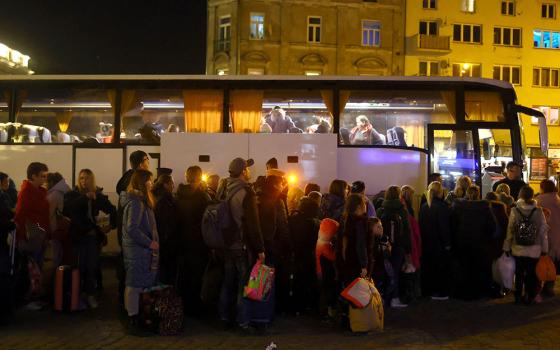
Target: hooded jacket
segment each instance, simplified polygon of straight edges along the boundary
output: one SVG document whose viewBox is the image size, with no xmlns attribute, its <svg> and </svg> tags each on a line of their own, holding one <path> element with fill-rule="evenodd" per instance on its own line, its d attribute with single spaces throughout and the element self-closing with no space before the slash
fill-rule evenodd
<svg viewBox="0 0 560 350">
<path fill-rule="evenodd" d="M 123 209 L 122 238 L 122 244 L 124 261 L 126 273 L 126 279 L 125 283 L 127 287 L 144 288 L 149 287 L 155 284 L 158 269 L 158 261 L 159 251 L 155 251 L 149 248 L 152 241 L 158 242 L 159 240 L 155 218 L 153 211 L 146 203 L 143 195 L 139 193 L 122 192 L 119 199 L 120 204 Z"/>
<path fill-rule="evenodd" d="M 96 218 L 101 211 L 110 216 L 110 226 L 115 229 L 117 225 L 116 210 L 115 206 L 110 202 L 108 198 L 103 192 L 102 188 L 96 188 L 96 199 L 90 199 L 76 187 L 74 190 L 67 192 L 64 198 L 64 215 L 70 218 L 70 233 L 73 239 L 77 240 L 93 231 L 98 232 L 100 228 L 97 226 Z"/>
<path fill-rule="evenodd" d="M 549 229 L 548 234 L 548 253 L 552 258 L 556 260 L 560 260 L 560 198 L 557 193 L 545 193 L 539 195 L 536 199 L 539 206 L 549 209 L 551 212 L 548 222 Z"/>
<path fill-rule="evenodd" d="M 57 216 L 63 213 L 64 201 L 64 195 L 70 191 L 70 187 L 69 187 L 64 179 L 62 179 L 51 188 L 47 192 L 47 199 L 49 203 L 49 215 L 51 232 L 55 232 L 57 229 Z"/>
<path fill-rule="evenodd" d="M 422 237 L 422 250 L 425 255 L 430 256 L 435 254 L 437 256 L 443 253 L 445 249 L 451 247 L 451 237 L 450 233 L 451 221 L 451 211 L 445 201 L 439 198 L 434 198 L 430 206 L 426 203 L 423 204 L 419 213 L 419 220 L 420 230 Z"/>
<path fill-rule="evenodd" d="M 15 220 L 17 228 L 17 240 L 27 240 L 26 233 L 26 222 L 35 224 L 36 223 L 50 234 L 49 207 L 49 203 L 47 199 L 47 192 L 45 188 L 33 186 L 29 180 L 24 180 L 20 191 L 18 195 L 18 199 L 15 212 Z"/>
<path fill-rule="evenodd" d="M 509 220 L 507 234 L 503 247 L 504 251 L 511 251 L 514 256 L 524 257 L 539 258 L 542 253 L 548 253 L 548 240 L 547 236 L 548 226 L 542 209 L 537 206 L 536 202 L 533 204 L 529 204 L 521 199 L 516 202 L 517 204 L 516 209 L 512 209 Z M 529 216 L 531 212 L 535 207 L 536 209 L 531 217 L 531 221 L 537 226 L 537 238 L 534 245 L 528 246 L 523 246 L 516 244 L 515 237 L 515 228 L 519 223 L 521 219 L 518 210 L 525 216 Z"/>
<path fill-rule="evenodd" d="M 320 210 L 321 210 L 321 218 L 330 218 L 340 223 L 342 215 L 344 210 L 345 200 L 338 196 L 334 195 L 330 193 L 326 193 L 322 198 Z"/>
</svg>

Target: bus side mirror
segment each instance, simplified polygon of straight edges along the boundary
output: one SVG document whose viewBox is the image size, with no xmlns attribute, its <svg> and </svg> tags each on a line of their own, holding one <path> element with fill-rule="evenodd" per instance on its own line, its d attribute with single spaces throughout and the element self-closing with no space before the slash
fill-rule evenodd
<svg viewBox="0 0 560 350">
<path fill-rule="evenodd" d="M 544 115 L 541 111 L 519 105 L 513 105 L 513 110 L 518 113 L 522 113 L 527 115 L 538 119 L 539 127 L 539 133 L 540 145 L 541 151 L 545 154 L 547 154 L 549 145 L 548 136 L 548 131 L 546 123 L 546 119 Z"/>
</svg>

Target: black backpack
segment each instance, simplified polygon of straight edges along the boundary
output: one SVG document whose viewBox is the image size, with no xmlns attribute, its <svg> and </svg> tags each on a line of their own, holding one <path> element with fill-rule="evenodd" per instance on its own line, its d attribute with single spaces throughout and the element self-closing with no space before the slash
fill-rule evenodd
<svg viewBox="0 0 560 350">
<path fill-rule="evenodd" d="M 396 212 L 386 212 L 382 215 L 381 220 L 384 234 L 388 237 L 389 241 L 392 245 L 395 243 L 395 239 L 402 236 L 403 226 L 402 219 L 400 215 Z"/>
<path fill-rule="evenodd" d="M 514 229 L 515 244 L 523 246 L 529 246 L 534 245 L 537 239 L 537 235 L 538 231 L 535 223 L 530 220 L 537 208 L 533 208 L 528 216 L 523 215 L 523 214 L 519 208 L 515 208 L 520 217 Z"/>
</svg>

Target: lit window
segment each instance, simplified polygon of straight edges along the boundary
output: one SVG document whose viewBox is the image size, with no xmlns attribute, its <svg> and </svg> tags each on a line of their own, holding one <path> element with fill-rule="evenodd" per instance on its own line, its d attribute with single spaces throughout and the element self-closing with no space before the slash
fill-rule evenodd
<svg viewBox="0 0 560 350">
<path fill-rule="evenodd" d="M 481 65 L 479 64 L 465 63 L 453 63 L 452 68 L 453 76 L 458 77 L 481 77 Z"/>
<path fill-rule="evenodd" d="M 305 73 L 306 76 L 317 76 L 322 75 L 322 71 L 318 70 L 306 70 Z"/>
<path fill-rule="evenodd" d="M 493 79 L 501 80 L 510 82 L 513 85 L 521 85 L 521 79 L 520 75 L 521 67 L 517 66 L 495 65 L 493 68 Z"/>
<path fill-rule="evenodd" d="M 380 22 L 376 21 L 368 20 L 362 20 L 362 45 L 364 46 L 379 47 L 380 45 L 381 26 Z"/>
<path fill-rule="evenodd" d="M 475 0 L 462 0 L 462 8 L 461 6 L 462 11 L 472 13 L 476 12 L 475 11 Z"/>
<path fill-rule="evenodd" d="M 251 13 L 250 16 L 250 38 L 256 40 L 260 40 L 264 39 L 264 14 Z"/>
<path fill-rule="evenodd" d="M 460 24 L 453 24 L 453 42 L 476 43 L 481 43 L 482 35 L 482 30 L 480 25 Z"/>
<path fill-rule="evenodd" d="M 554 19 L 555 17 L 555 11 L 556 5 L 554 4 L 542 4 L 541 9 L 541 17 L 543 18 Z"/>
<path fill-rule="evenodd" d="M 438 35 L 438 23 L 434 21 L 420 21 L 419 26 L 419 34 L 424 35 Z"/>
<path fill-rule="evenodd" d="M 556 88 L 560 87 L 559 82 L 560 68 L 540 67 L 534 67 L 533 70 L 533 86 L 542 87 L 549 87 Z"/>
<path fill-rule="evenodd" d="M 502 15 L 515 16 L 515 2 L 513 1 L 502 1 L 501 4 L 501 13 Z"/>
<path fill-rule="evenodd" d="M 512 46 L 516 46 L 521 47 L 521 30 L 522 29 L 518 28 L 494 27 L 494 44 L 497 45 Z"/>
<path fill-rule="evenodd" d="M 426 9 L 436 9 L 436 0 L 423 0 L 423 8 Z"/>
<path fill-rule="evenodd" d="M 230 49 L 231 31 L 231 18 L 228 14 L 228 16 L 224 16 L 220 17 L 219 22 L 218 35 L 217 48 L 216 46 L 217 51 L 227 51 Z"/>
<path fill-rule="evenodd" d="M 552 32 L 548 31 L 534 30 L 533 33 L 533 40 L 535 48 L 558 49 L 560 48 L 560 32 Z"/>
<path fill-rule="evenodd" d="M 315 43 L 320 43 L 321 41 L 321 22 L 322 18 L 320 17 L 310 17 L 312 16 L 308 17 L 308 42 Z"/>
<path fill-rule="evenodd" d="M 264 68 L 248 68 L 247 74 L 250 75 L 264 75 Z"/>
<path fill-rule="evenodd" d="M 438 76 L 440 75 L 439 70 L 439 62 L 437 61 L 420 61 L 419 64 L 419 76 Z"/>
</svg>

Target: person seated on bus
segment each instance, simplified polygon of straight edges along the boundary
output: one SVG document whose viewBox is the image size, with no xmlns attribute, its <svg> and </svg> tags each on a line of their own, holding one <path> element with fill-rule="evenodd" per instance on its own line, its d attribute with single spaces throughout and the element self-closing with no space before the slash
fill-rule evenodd
<svg viewBox="0 0 560 350">
<path fill-rule="evenodd" d="M 506 184 L 510 187 L 511 195 L 516 201 L 521 188 L 527 184 L 522 180 L 522 172 L 523 166 L 511 160 L 506 167 L 506 178 L 498 181 L 493 185 L 493 191 L 496 191 L 497 187 L 501 184 Z"/>
<path fill-rule="evenodd" d="M 268 125 L 272 128 L 272 133 L 289 133 L 291 129 L 296 127 L 291 117 L 286 114 L 285 110 L 278 106 L 275 106 L 271 113 L 267 116 L 265 120 Z"/>
<path fill-rule="evenodd" d="M 386 144 L 385 137 L 379 133 L 373 127 L 368 118 L 364 115 L 361 115 L 356 118 L 356 125 L 350 132 L 350 143 L 354 145 L 382 145 Z"/>
<path fill-rule="evenodd" d="M 314 122 L 314 124 L 308 127 L 306 130 L 307 133 L 329 133 L 332 127 L 328 120 L 327 119 L 320 116 L 313 116 Z"/>
<path fill-rule="evenodd" d="M 170 133 L 179 133 L 180 131 L 180 127 L 177 125 L 172 123 L 171 125 L 170 123 L 167 129 L 167 132 Z"/>
</svg>

